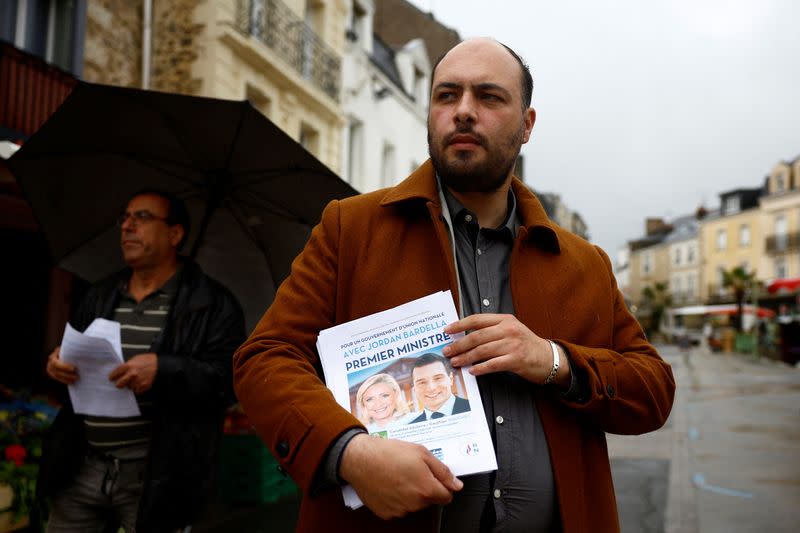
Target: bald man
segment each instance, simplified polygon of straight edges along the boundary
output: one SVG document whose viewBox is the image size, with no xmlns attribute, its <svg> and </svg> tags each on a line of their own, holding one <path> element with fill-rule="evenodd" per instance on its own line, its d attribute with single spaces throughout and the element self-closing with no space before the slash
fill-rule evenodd
<svg viewBox="0 0 800 533">
<path fill-rule="evenodd" d="M 428 124 L 429 160 L 398 186 L 331 203 L 262 321 L 235 356 L 236 393 L 263 439 L 296 482 L 305 490 L 298 530 L 389 531 L 510 531 L 545 532 L 618 531 L 619 525 L 604 432 L 632 434 L 655 430 L 664 424 L 672 406 L 675 385 L 670 367 L 659 356 L 625 306 L 605 252 L 550 222 L 537 198 L 512 174 L 522 144 L 529 142 L 536 115 L 531 105 L 532 79 L 527 66 L 513 50 L 491 39 L 474 39 L 460 43 L 443 56 L 433 71 Z M 337 405 L 325 387 L 314 343 L 318 331 L 441 290 L 452 290 L 462 319 L 446 327 L 448 333 L 469 332 L 443 351 L 455 368 L 467 365 L 477 378 L 497 454 L 498 471 L 458 479 L 424 447 L 399 441 L 369 438 L 357 419 Z M 343 506 L 337 484 L 351 484 L 367 507 L 353 512 Z M 267 408 L 274 405 L 291 405 L 289 412 Z"/>
</svg>

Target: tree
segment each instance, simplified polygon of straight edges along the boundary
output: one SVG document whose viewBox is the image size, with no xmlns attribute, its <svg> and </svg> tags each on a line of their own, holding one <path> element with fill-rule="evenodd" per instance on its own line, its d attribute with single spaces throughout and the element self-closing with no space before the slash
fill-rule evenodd
<svg viewBox="0 0 800 533">
<path fill-rule="evenodd" d="M 648 336 L 659 332 L 662 318 L 665 311 L 672 303 L 672 298 L 669 292 L 667 282 L 657 282 L 652 286 L 647 286 L 642 289 L 642 306 L 649 311 L 649 319 Z"/>
<path fill-rule="evenodd" d="M 756 276 L 756 271 L 747 271 L 743 266 L 738 266 L 730 270 L 720 268 L 723 287 L 731 289 L 733 293 L 737 306 L 737 311 L 734 317 L 734 324 L 735 328 L 738 332 L 742 332 L 742 321 L 744 302 L 747 291 L 752 287 L 755 282 Z"/>
</svg>

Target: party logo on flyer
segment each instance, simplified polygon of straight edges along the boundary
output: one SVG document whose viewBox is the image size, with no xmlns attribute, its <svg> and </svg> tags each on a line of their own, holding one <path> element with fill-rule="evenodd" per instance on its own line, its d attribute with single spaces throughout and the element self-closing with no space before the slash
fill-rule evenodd
<svg viewBox="0 0 800 533">
<path fill-rule="evenodd" d="M 460 452 L 465 456 L 476 456 L 479 452 L 478 442 L 463 442 L 460 446 Z"/>
</svg>

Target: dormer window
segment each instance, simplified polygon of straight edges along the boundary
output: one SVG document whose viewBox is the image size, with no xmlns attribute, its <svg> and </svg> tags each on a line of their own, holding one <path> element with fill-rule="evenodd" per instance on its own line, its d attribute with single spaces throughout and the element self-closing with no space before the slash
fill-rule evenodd
<svg viewBox="0 0 800 533">
<path fill-rule="evenodd" d="M 784 173 L 780 173 L 775 176 L 775 184 L 774 193 L 780 193 L 785 192 L 786 188 L 786 182 Z"/>
<path fill-rule="evenodd" d="M 739 196 L 728 196 L 725 200 L 724 210 L 725 214 L 732 214 L 740 212 L 740 200 Z"/>
</svg>

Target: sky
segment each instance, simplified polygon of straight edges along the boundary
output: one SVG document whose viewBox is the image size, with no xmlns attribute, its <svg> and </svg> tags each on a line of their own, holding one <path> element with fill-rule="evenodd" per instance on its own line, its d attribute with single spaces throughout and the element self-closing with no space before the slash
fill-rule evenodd
<svg viewBox="0 0 800 533">
<path fill-rule="evenodd" d="M 534 79 L 533 103 L 538 115 L 530 142 L 523 147 L 526 182 L 537 190 L 559 193 L 569 208 L 579 212 L 588 225 L 592 241 L 604 248 L 613 258 L 625 243 L 644 234 L 645 217 L 673 218 L 696 211 L 697 206 L 719 207 L 719 192 L 759 186 L 778 161 L 791 161 L 800 156 L 800 3 L 795 0 L 567 0 L 560 2 L 533 0 L 409 0 L 423 11 L 432 12 L 438 21 L 458 31 L 462 38 L 491 36 L 513 48 L 529 63 Z"/>
</svg>

